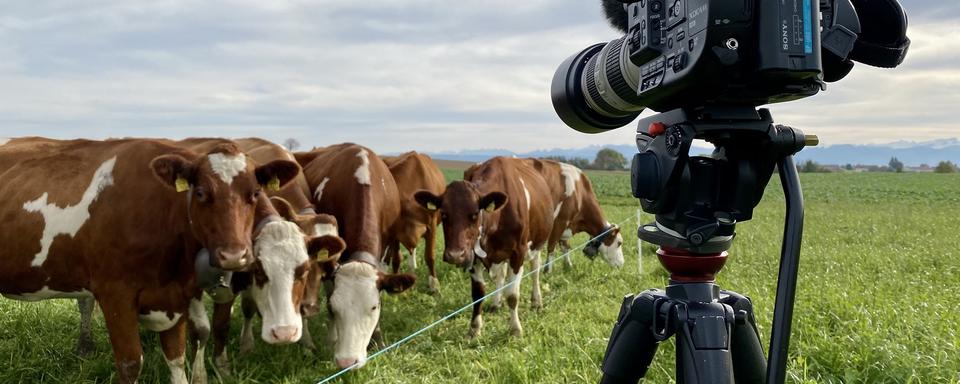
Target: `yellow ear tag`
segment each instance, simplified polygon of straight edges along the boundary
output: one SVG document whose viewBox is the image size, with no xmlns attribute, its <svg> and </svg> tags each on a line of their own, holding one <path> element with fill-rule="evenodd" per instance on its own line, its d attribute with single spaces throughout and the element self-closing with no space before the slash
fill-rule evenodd
<svg viewBox="0 0 960 384">
<path fill-rule="evenodd" d="M 433 203 L 432 202 L 428 202 L 427 205 L 427 209 L 431 211 L 435 211 L 437 210 L 437 206 Z"/>
<path fill-rule="evenodd" d="M 190 187 L 188 181 L 182 177 L 178 177 L 175 182 L 175 184 L 176 192 L 180 193 L 183 192 L 188 191 Z"/>
<path fill-rule="evenodd" d="M 274 176 L 268 183 L 266 188 L 270 191 L 274 191 L 275 192 L 280 190 L 280 181 L 278 177 Z"/>
<path fill-rule="evenodd" d="M 495 203 L 491 202 L 485 209 L 488 213 L 492 213 L 495 209 Z"/>
<path fill-rule="evenodd" d="M 329 251 L 325 249 L 321 250 L 317 252 L 317 257 L 320 262 L 325 261 L 330 258 L 329 257 Z"/>
</svg>

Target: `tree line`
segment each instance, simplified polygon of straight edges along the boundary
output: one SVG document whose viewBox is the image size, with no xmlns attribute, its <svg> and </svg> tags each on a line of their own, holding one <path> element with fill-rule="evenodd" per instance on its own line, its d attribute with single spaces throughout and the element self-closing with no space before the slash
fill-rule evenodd
<svg viewBox="0 0 960 384">
<path fill-rule="evenodd" d="M 895 157 L 892 157 L 886 166 L 878 165 L 860 165 L 846 164 L 842 166 L 828 166 L 822 165 L 812 160 L 807 160 L 797 166 L 798 170 L 805 173 L 821 173 L 851 171 L 882 172 L 890 172 L 901 173 L 907 171 L 907 169 L 902 161 Z M 924 164 L 914 170 L 938 173 L 956 173 L 960 172 L 960 167 L 956 164 L 950 161 L 941 161 L 935 166 L 931 166 Z"/>
<path fill-rule="evenodd" d="M 543 157 L 543 159 L 557 161 L 567 163 L 575 166 L 581 169 L 596 170 L 624 170 L 627 166 L 626 158 L 620 152 L 608 148 L 604 148 L 599 151 L 592 162 L 586 158 L 580 157 L 552 156 Z"/>
</svg>

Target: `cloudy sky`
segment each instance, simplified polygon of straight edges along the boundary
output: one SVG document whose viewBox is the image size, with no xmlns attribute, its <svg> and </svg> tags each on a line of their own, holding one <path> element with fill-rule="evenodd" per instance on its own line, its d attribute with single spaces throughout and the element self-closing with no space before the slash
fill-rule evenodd
<svg viewBox="0 0 960 384">
<path fill-rule="evenodd" d="M 604 21 L 597 0 L 387 0 L 367 1 L 345 0 L 156 0 L 3 1 L 0 5 L 0 136 L 38 135 L 65 138 L 228 136 L 258 136 L 278 141 L 292 136 L 308 146 L 353 140 L 381 151 L 502 148 L 520 151 L 632 142 L 632 127 L 598 135 L 584 135 L 566 128 L 554 114 L 549 98 L 550 78 L 563 59 L 591 44 L 619 37 Z M 825 143 L 882 143 L 906 139 L 917 141 L 960 136 L 960 9 L 956 0 L 902 0 L 910 13 L 912 46 L 905 65 L 893 71 L 858 65 L 852 74 L 817 97 L 772 107 L 776 120 L 819 134 Z"/>
</svg>

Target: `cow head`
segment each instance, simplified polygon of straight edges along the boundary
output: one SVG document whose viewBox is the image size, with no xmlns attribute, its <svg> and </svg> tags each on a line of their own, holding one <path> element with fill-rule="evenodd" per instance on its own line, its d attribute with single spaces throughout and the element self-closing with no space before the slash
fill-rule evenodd
<svg viewBox="0 0 960 384">
<path fill-rule="evenodd" d="M 601 242 L 598 248 L 599 253 L 609 265 L 619 268 L 624 265 L 624 257 L 622 249 L 623 239 L 618 226 L 613 226 Z M 611 228 L 611 224 L 607 222 L 607 228 Z"/>
<path fill-rule="evenodd" d="M 433 211 L 440 210 L 443 225 L 445 248 L 443 258 L 445 262 L 464 267 L 468 267 L 473 264 L 474 257 L 480 252 L 483 221 L 483 216 L 492 214 L 503 207 L 507 202 L 507 195 L 501 192 L 492 192 L 482 195 L 474 184 L 462 181 L 455 181 L 448 185 L 444 194 L 438 196 L 428 191 L 420 191 L 415 194 L 416 201 L 427 210 Z"/>
<path fill-rule="evenodd" d="M 328 258 L 332 254 L 339 254 L 345 247 L 343 240 L 336 236 L 328 235 L 310 238 L 304 236 L 300 229 L 293 223 L 285 221 L 277 221 L 266 224 L 256 237 L 255 248 L 256 260 L 250 270 L 251 279 L 249 289 L 263 319 L 261 338 L 272 345 L 298 341 L 302 335 L 301 301 L 307 288 L 310 269 L 317 258 Z"/>
<path fill-rule="evenodd" d="M 336 217 L 326 214 L 317 214 L 309 211 L 305 212 L 298 211 L 286 200 L 279 197 L 271 197 L 271 202 L 282 217 L 298 225 L 302 231 L 310 237 L 331 236 L 338 236 L 338 227 Z M 318 297 L 320 288 L 324 279 L 332 276 L 342 250 L 321 255 L 311 261 L 303 296 L 300 306 L 301 314 L 307 317 L 311 317 L 317 314 L 320 309 Z"/>
<path fill-rule="evenodd" d="M 339 367 L 345 368 L 355 365 L 361 367 L 365 364 L 368 346 L 379 321 L 381 307 L 380 292 L 400 293 L 415 285 L 416 277 L 410 274 L 387 274 L 382 272 L 372 263 L 379 263 L 372 255 L 359 252 L 351 256 L 353 260 L 339 265 L 327 265 L 334 268 L 332 291 L 328 299 L 328 304 L 332 321 L 329 337 L 334 346 L 334 360 Z"/>
<path fill-rule="evenodd" d="M 220 145 L 206 155 L 192 161 L 178 155 L 163 155 L 152 160 L 151 167 L 155 176 L 168 187 L 187 194 L 187 213 L 193 234 L 211 253 L 210 262 L 212 266 L 227 270 L 241 270 L 249 266 L 253 261 L 251 238 L 257 202 L 265 184 L 280 188 L 294 178 L 300 171 L 300 166 L 291 161 L 279 160 L 257 167 L 241 153 L 236 145 Z"/>
</svg>

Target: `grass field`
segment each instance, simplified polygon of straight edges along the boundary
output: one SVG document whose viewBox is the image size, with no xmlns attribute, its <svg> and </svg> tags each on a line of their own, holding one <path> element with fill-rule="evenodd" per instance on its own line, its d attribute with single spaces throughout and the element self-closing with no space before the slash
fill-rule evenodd
<svg viewBox="0 0 960 384">
<path fill-rule="evenodd" d="M 790 358 L 789 383 L 960 383 L 960 176 L 927 174 L 806 174 L 802 176 L 807 205 L 805 233 Z M 573 270 L 558 269 L 545 277 L 544 309 L 538 313 L 529 309 L 529 281 L 524 281 L 520 313 L 526 335 L 517 341 L 508 337 L 507 310 L 486 315 L 484 334 L 478 341 L 465 341 L 469 314 L 460 315 L 377 359 L 338 382 L 353 383 L 545 383 L 596 382 L 607 337 L 623 294 L 665 285 L 668 277 L 652 256 L 653 247 L 643 246 L 643 273 L 637 273 L 637 239 L 627 230 L 624 237 L 627 266 L 617 271 L 599 261 L 591 262 L 577 251 Z M 113 364 L 105 328 L 98 316 L 94 329 L 98 353 L 84 360 L 73 353 L 78 317 L 73 300 L 26 303 L 0 299 L 0 383 L 54 383 L 103 382 L 113 380 Z M 783 214 L 783 195 L 775 177 L 752 221 L 738 225 L 738 237 L 718 284 L 753 297 L 765 350 L 767 346 L 775 290 Z M 468 275 L 445 264 L 439 268 L 442 294 L 434 297 L 425 293 L 425 269 L 421 264 L 419 286 L 403 295 L 384 298 L 382 324 L 388 341 L 397 340 L 470 301 Z M 297 346 L 271 347 L 261 343 L 252 355 L 238 357 L 235 335 L 231 346 L 236 378 L 224 382 L 265 383 L 314 383 L 336 371 L 329 350 L 306 356 Z M 630 196 L 628 178 L 625 173 L 594 173 L 590 174 L 609 221 L 635 220 L 637 204 Z M 155 335 L 146 331 L 142 336 L 146 352 L 142 383 L 165 382 L 169 377 Z M 663 345 L 646 382 L 669 383 L 673 367 L 673 345 Z M 315 338 L 321 342 L 327 326 L 323 320 L 310 324 Z M 234 318 L 234 335 L 239 334 L 240 318 Z M 587 240 L 583 233 L 575 238 L 574 245 Z M 447 178 L 455 177 L 459 172 L 450 170 Z"/>
</svg>

